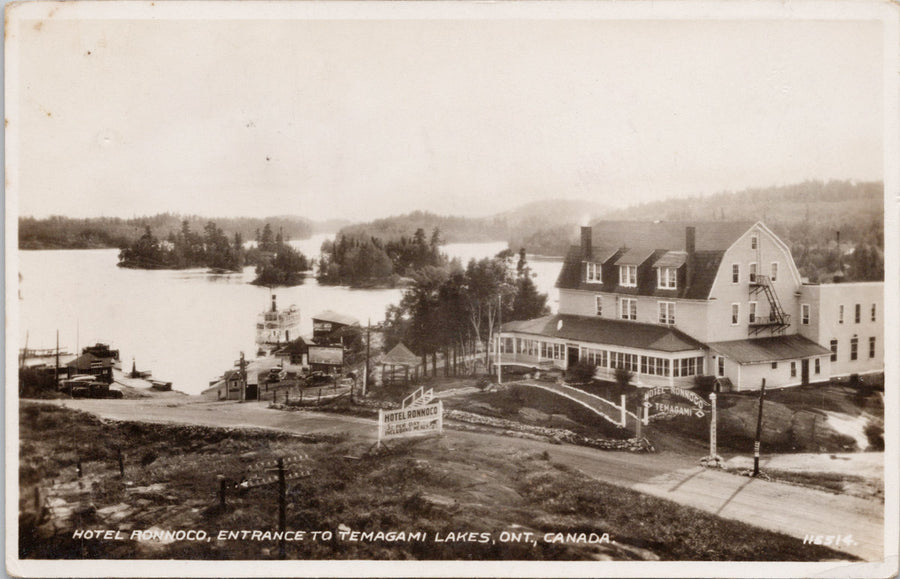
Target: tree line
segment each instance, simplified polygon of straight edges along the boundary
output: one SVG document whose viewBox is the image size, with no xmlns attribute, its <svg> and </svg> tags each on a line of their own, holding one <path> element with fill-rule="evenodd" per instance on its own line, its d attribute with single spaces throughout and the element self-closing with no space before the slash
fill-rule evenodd
<svg viewBox="0 0 900 579">
<path fill-rule="evenodd" d="M 255 233 L 256 247 L 246 248 L 241 232 L 235 232 L 230 239 L 214 221 L 208 221 L 200 234 L 193 231 L 189 221 L 184 220 L 177 232 L 171 230 L 166 239 L 162 240 L 155 236 L 150 225 L 146 225 L 143 233 L 137 240 L 120 250 L 118 266 L 139 269 L 178 269 L 202 267 L 225 271 L 241 271 L 245 265 L 256 265 L 257 278 L 252 283 L 265 286 L 296 285 L 302 281 L 302 274 L 310 267 L 306 257 L 288 244 L 289 239 L 280 230 L 276 235 L 269 223 Z"/>
<path fill-rule="evenodd" d="M 178 231 L 185 221 L 195 230 L 202 230 L 210 219 L 194 215 L 186 216 L 170 213 L 125 219 L 112 217 L 86 218 L 82 219 L 56 216 L 39 219 L 32 217 L 20 217 L 18 235 L 19 249 L 67 249 L 124 248 L 132 244 L 145 234 L 147 226 L 156 231 Z M 237 217 L 213 219 L 229 237 L 238 233 L 245 239 L 249 239 L 267 223 L 272 227 L 296 239 L 306 239 L 321 226 L 303 217 L 282 216 L 278 217 L 258 218 Z M 343 222 L 327 222 L 333 227 Z"/>
<path fill-rule="evenodd" d="M 549 314 L 547 295 L 538 292 L 526 261 L 524 247 L 515 260 L 515 254 L 507 250 L 492 258 L 472 260 L 464 267 L 456 260 L 442 266 L 426 266 L 412 274 L 414 281 L 405 291 L 399 304 L 388 306 L 384 325 L 384 347 L 389 350 L 401 341 L 422 359 L 427 368 L 427 358 L 431 355 L 432 371 L 436 374 L 437 354 L 442 352 L 445 362 L 445 373 L 456 367 L 456 360 L 469 359 L 483 351 L 485 365 L 489 364 L 490 345 L 501 322 L 530 319 Z"/>
</svg>

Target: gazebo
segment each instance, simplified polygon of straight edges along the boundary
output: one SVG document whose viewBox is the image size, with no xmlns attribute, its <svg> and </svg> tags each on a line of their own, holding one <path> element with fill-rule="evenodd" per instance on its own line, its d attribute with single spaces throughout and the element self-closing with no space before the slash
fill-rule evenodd
<svg viewBox="0 0 900 579">
<path fill-rule="evenodd" d="M 379 362 L 382 372 L 382 384 L 386 385 L 395 383 L 399 381 L 395 376 L 395 371 L 398 366 L 403 368 L 403 384 L 408 383 L 410 379 L 410 369 L 412 369 L 412 376 L 413 380 L 418 380 L 418 369 L 420 365 L 420 359 L 414 354 L 401 342 L 388 352 Z"/>
</svg>

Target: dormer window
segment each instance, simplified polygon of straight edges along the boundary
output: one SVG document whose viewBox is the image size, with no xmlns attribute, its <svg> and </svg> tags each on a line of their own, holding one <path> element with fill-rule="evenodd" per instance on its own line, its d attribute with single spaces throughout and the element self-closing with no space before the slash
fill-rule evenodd
<svg viewBox="0 0 900 579">
<path fill-rule="evenodd" d="M 591 283 L 602 283 L 602 271 L 601 264 L 597 263 L 590 262 L 586 262 L 585 265 L 586 269 L 585 276 L 586 282 Z"/>
<path fill-rule="evenodd" d="M 658 289 L 677 289 L 677 267 L 657 267 L 658 277 Z"/>
<path fill-rule="evenodd" d="M 619 284 L 624 287 L 637 287 L 637 265 L 621 265 L 619 268 L 619 278 L 620 276 Z"/>
</svg>

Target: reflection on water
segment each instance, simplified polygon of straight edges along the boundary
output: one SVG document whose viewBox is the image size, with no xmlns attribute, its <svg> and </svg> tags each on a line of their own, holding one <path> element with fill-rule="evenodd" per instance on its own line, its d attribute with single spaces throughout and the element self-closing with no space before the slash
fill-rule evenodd
<svg viewBox="0 0 900 579">
<path fill-rule="evenodd" d="M 176 270 L 130 270 L 116 267 L 118 249 L 19 251 L 20 285 L 20 348 L 28 331 L 29 348 L 55 347 L 55 331 L 59 329 L 60 345 L 71 351 L 101 341 L 120 349 L 124 368 L 130 369 L 132 357 L 140 370 L 152 369 L 154 377 L 171 381 L 177 389 L 196 395 L 214 378 L 233 365 L 242 350 L 253 356 L 256 317 L 269 303 L 269 290 L 251 285 L 254 275 L 253 267 L 234 274 L 209 273 L 204 269 Z M 274 289 L 280 306 L 297 305 L 301 311 L 301 332 L 312 333 L 310 316 L 328 308 L 359 318 L 361 323 L 382 321 L 387 305 L 400 301 L 401 289 L 355 289 L 319 285 L 313 276 L 298 287 Z M 463 260 L 492 256 L 505 247 L 503 243 L 451 244 L 444 251 Z M 556 294 L 552 287 L 561 266 L 560 261 L 531 261 L 539 290 L 550 291 L 554 309 Z M 291 243 L 308 255 L 316 256 L 325 234 Z"/>
</svg>

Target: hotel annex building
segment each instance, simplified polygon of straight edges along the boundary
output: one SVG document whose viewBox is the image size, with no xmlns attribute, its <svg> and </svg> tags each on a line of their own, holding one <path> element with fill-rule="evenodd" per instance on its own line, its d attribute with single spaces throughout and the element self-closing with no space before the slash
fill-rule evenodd
<svg viewBox="0 0 900 579">
<path fill-rule="evenodd" d="M 696 376 L 716 376 L 720 390 L 757 390 L 765 378 L 767 388 L 810 384 L 846 375 L 884 372 L 883 282 L 816 284 L 803 283 L 787 245 L 761 222 L 715 222 L 697 223 L 608 221 L 582 228 L 580 245 L 570 249 L 556 284 L 559 289 L 559 314 L 503 324 L 499 343 L 501 365 L 564 369 L 584 359 L 597 366 L 596 378 L 614 380 L 615 368 L 622 367 L 633 373 L 632 382 L 639 386 L 693 386 Z"/>
</svg>

